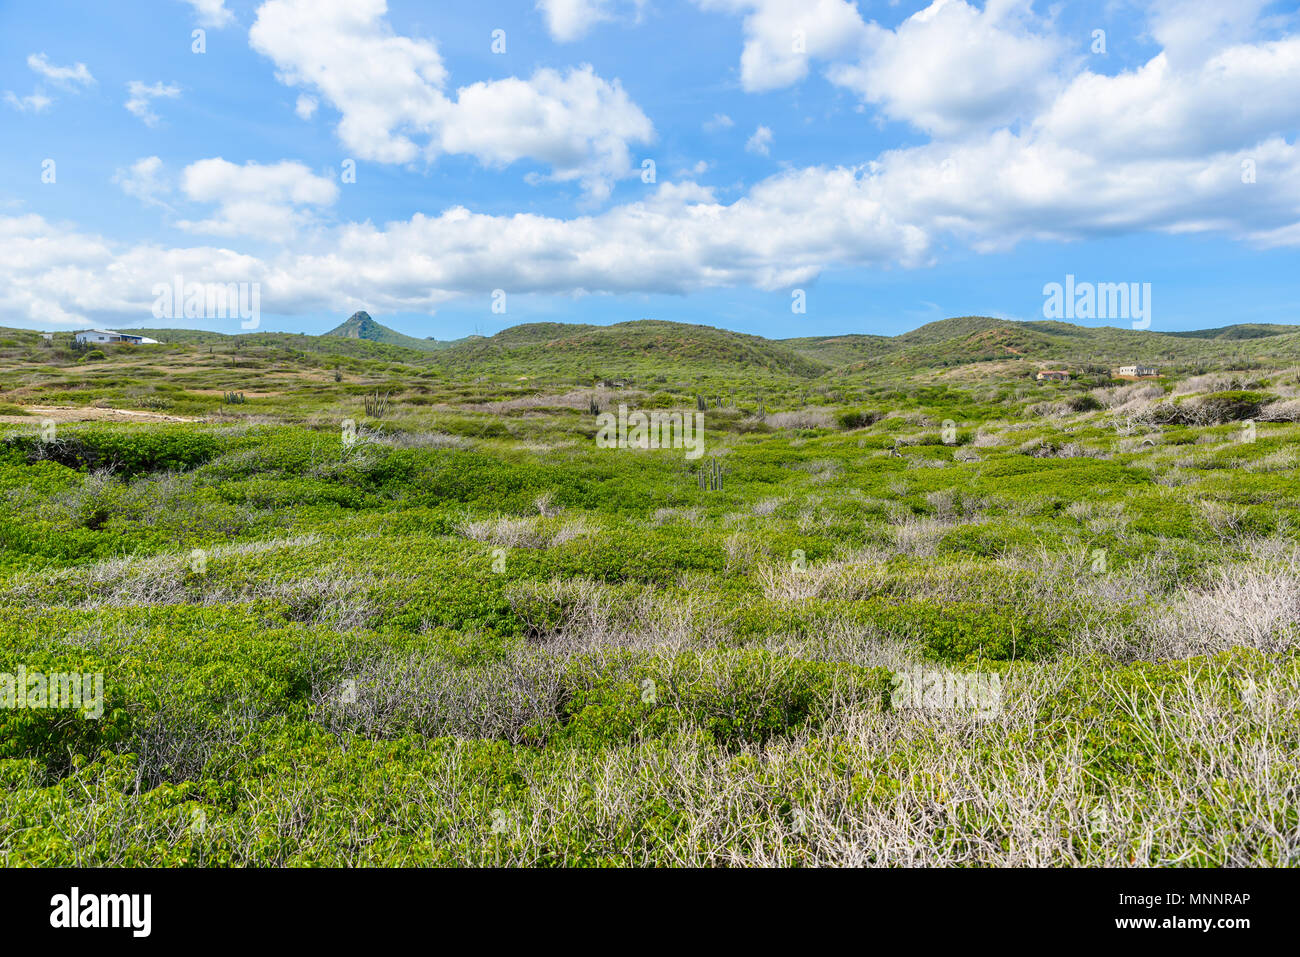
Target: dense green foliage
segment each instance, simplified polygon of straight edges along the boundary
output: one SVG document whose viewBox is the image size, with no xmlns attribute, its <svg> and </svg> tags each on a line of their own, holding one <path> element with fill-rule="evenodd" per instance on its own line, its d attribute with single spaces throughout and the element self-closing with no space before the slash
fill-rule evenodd
<svg viewBox="0 0 1300 957">
<path fill-rule="evenodd" d="M 0 385 L 0 672 L 102 674 L 102 716 L 92 721 L 68 709 L 0 708 L 0 855 L 7 864 L 249 865 L 899 863 L 1296 864 L 1299 735 L 1295 534 L 1300 522 L 1293 370 L 1252 368 L 1283 329 L 1144 339 L 1143 361 L 1172 353 L 1184 366 L 1157 385 L 1114 382 L 1105 358 L 1135 341 L 1116 331 L 964 318 L 891 339 L 851 336 L 778 342 L 661 322 L 607 328 L 536 325 L 421 352 L 363 338 L 175 333 L 154 351 L 120 348 L 95 364 L 14 333 Z M 706 454 L 598 447 L 595 413 L 620 406 L 704 415 Z M 912 709 L 897 689 L 910 668 L 1001 690 L 991 715 L 956 706 Z M 1038 384 L 1007 348 L 1058 359 L 1070 341 L 1098 350 L 1071 382 Z M 1229 374 L 1203 374 L 1229 347 L 1248 359 Z M 365 395 L 391 395 L 390 406 L 367 417 Z M 721 488 L 697 481 L 704 467 L 724 469 Z"/>
</svg>

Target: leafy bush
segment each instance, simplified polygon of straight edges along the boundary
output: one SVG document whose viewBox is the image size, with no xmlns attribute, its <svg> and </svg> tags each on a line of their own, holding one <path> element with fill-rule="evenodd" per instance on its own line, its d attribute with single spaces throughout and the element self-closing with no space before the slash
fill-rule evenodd
<svg viewBox="0 0 1300 957">
<path fill-rule="evenodd" d="M 1240 390 L 1235 390 L 1208 394 L 1198 398 L 1193 403 L 1199 415 L 1209 422 L 1226 422 L 1239 421 L 1258 417 L 1263 406 L 1277 398 L 1275 394 Z"/>
<path fill-rule="evenodd" d="M 850 430 L 862 428 L 872 425 L 882 417 L 880 412 L 857 409 L 850 409 L 839 413 L 836 418 L 841 429 Z"/>
<path fill-rule="evenodd" d="M 183 426 L 124 427 L 91 427 L 83 429 L 62 428 L 53 440 L 45 441 L 38 435 L 10 435 L 3 440 L 6 448 L 22 453 L 29 462 L 47 460 L 80 470 L 106 469 L 128 478 L 145 472 L 190 469 L 205 462 L 217 452 L 219 445 L 214 435 Z"/>
</svg>

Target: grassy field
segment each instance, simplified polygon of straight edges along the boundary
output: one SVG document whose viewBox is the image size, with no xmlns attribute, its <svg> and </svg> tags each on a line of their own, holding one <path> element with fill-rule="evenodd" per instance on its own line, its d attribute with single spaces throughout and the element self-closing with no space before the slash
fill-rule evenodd
<svg viewBox="0 0 1300 957">
<path fill-rule="evenodd" d="M 667 322 L 598 327 L 529 326 L 422 350 L 350 337 L 153 332 L 163 345 L 89 353 L 18 330 L 0 330 L 0 673 L 103 675 L 102 716 L 46 706 L 0 709 L 0 858 L 9 865 L 1280 865 L 1300 863 L 1300 546 L 1300 332 L 1244 326 L 1187 336 L 959 318 L 901 336 L 771 340 Z M 626 410 L 704 416 L 703 453 L 605 446 L 600 415 Z M 1160 379 L 1119 381 L 1111 370 L 1133 360 L 1160 365 Z M 1034 382 L 1044 367 L 1071 369 L 1068 383 Z"/>
</svg>

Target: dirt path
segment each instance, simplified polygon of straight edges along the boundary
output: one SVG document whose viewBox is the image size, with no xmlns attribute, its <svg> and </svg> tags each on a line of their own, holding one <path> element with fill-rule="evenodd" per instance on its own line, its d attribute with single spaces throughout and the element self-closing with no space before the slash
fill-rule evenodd
<svg viewBox="0 0 1300 957">
<path fill-rule="evenodd" d="M 184 422 L 193 422 L 197 419 L 152 412 L 90 407 L 53 407 L 30 406 L 25 407 L 29 414 L 24 416 L 0 415 L 0 423 L 13 424 L 24 424 L 45 419 L 61 422 L 101 421 Z"/>
</svg>

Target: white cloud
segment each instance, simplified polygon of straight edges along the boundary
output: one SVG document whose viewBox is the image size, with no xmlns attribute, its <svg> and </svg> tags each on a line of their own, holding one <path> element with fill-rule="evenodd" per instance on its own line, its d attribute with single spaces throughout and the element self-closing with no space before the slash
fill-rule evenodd
<svg viewBox="0 0 1300 957">
<path fill-rule="evenodd" d="M 27 59 L 28 67 L 48 80 L 66 88 L 72 88 L 79 85 L 88 86 L 94 84 L 95 80 L 84 63 L 78 62 L 72 67 L 61 67 L 50 63 L 44 53 L 30 55 Z"/>
<path fill-rule="evenodd" d="M 385 19 L 385 0 L 269 0 L 260 7 L 249 38 L 253 48 L 274 60 L 282 83 L 312 87 L 341 112 L 338 137 L 357 158 L 387 163 L 429 162 L 442 153 L 468 153 L 488 165 L 503 165 L 527 158 L 550 164 L 555 181 L 579 181 L 591 197 L 603 198 L 611 191 L 613 180 L 633 174 L 629 144 L 651 142 L 654 127 L 619 84 L 599 78 L 589 65 L 566 72 L 540 68 L 529 80 L 512 78 L 474 83 L 449 95 L 444 89 L 449 77 L 433 41 L 396 36 Z"/>
<path fill-rule="evenodd" d="M 152 108 L 151 101 L 157 98 L 177 98 L 180 94 L 180 87 L 170 84 L 165 84 L 160 81 L 148 86 L 140 81 L 129 81 L 128 86 L 129 97 L 125 102 L 126 109 L 150 127 L 157 125 L 159 118 Z"/>
<path fill-rule="evenodd" d="M 537 8 L 543 12 L 550 33 L 553 39 L 560 42 L 569 42 L 581 38 L 597 23 L 611 19 L 611 0 L 537 0 Z"/>
<path fill-rule="evenodd" d="M 759 125 L 745 144 L 745 149 L 749 152 L 760 155 L 766 156 L 770 155 L 770 150 L 773 139 L 773 133 L 771 129 L 763 125 Z"/>
<path fill-rule="evenodd" d="M 299 118 L 306 120 L 310 120 L 314 115 L 318 106 L 318 101 L 313 97 L 303 94 L 298 97 L 295 106 L 295 111 Z"/>
<path fill-rule="evenodd" d="M 951 233 L 980 250 L 1006 249 L 1025 239 L 1069 240 L 1145 231 L 1177 233 L 1215 231 L 1237 238 L 1258 241 L 1278 228 L 1300 220 L 1300 153 L 1279 138 L 1202 157 L 1136 159 L 1118 162 L 1044 138 L 1002 130 L 983 141 L 948 147 L 936 145 L 886 153 L 875 165 L 880 185 L 891 198 L 890 211 L 902 221 L 916 224 L 928 234 Z M 1242 183 L 1242 162 L 1250 157 L 1267 172 L 1267 182 Z"/>
<path fill-rule="evenodd" d="M 66 90 L 72 90 L 94 84 L 95 80 L 84 63 L 79 62 L 69 67 L 63 67 L 50 63 L 45 53 L 33 53 L 27 57 L 27 65 L 45 80 Z M 21 112 L 42 113 L 55 101 L 39 87 L 29 95 L 20 96 L 12 91 L 5 91 L 3 98 L 6 104 Z"/>
<path fill-rule="evenodd" d="M 579 181 L 590 196 L 601 200 L 609 194 L 613 179 L 627 175 L 633 165 L 629 144 L 650 142 L 654 127 L 617 82 L 610 83 L 597 76 L 589 65 L 562 74 L 550 69 L 539 69 L 528 82 L 514 78 L 473 84 L 459 90 L 456 102 L 448 107 L 437 134 L 436 147 L 443 152 L 473 155 L 487 165 L 503 166 L 529 157 L 551 165 L 555 181 Z"/>
<path fill-rule="evenodd" d="M 882 183 L 894 199 L 891 209 L 901 221 L 920 224 L 929 234 L 950 231 L 980 248 L 1006 248 L 1025 238 L 1068 240 L 1142 231 L 1215 232 L 1262 245 L 1288 245 L 1300 240 L 1300 157 L 1293 134 L 1300 124 L 1300 36 L 1238 44 L 1175 65 L 1164 51 L 1139 67 L 1110 76 L 1081 71 L 1042 112 L 1015 132 L 1003 129 L 953 145 L 937 144 L 885 153 L 875 166 Z M 1243 163 L 1256 170 L 1256 182 L 1243 182 Z"/>
<path fill-rule="evenodd" d="M 1210 230 L 1264 245 L 1300 245 L 1300 150 L 1280 137 L 1206 156 L 1132 160 L 1116 163 L 1033 133 L 1001 130 L 985 140 L 893 150 L 865 169 L 812 167 L 771 176 L 728 205 L 696 183 L 663 183 L 649 198 L 566 220 L 533 214 L 486 215 L 459 207 L 384 225 L 355 223 L 314 232 L 309 244 L 264 261 L 225 250 L 116 246 L 101 238 L 55 227 L 35 216 L 0 218 L 0 308 L 33 321 L 72 323 L 146 313 L 154 284 L 178 270 L 200 282 L 261 281 L 265 312 L 342 311 L 356 303 L 384 309 L 431 309 L 448 300 L 502 288 L 521 293 L 688 293 L 706 288 L 748 286 L 773 291 L 808 282 L 830 266 L 919 265 L 929 262 L 939 234 L 952 234 L 986 250 L 1028 238 L 1061 240 L 1138 230 L 1181 232 Z M 302 207 L 332 203 L 334 184 L 293 163 L 262 167 L 208 160 L 187 170 L 184 191 L 191 199 L 222 204 L 208 232 L 250 233 L 289 224 Z M 1259 181 L 1242 183 L 1239 164 L 1248 154 L 1259 165 Z"/>
<path fill-rule="evenodd" d="M 712 118 L 703 124 L 703 129 L 707 132 L 714 132 L 734 126 L 734 122 L 730 116 L 722 113 L 715 113 Z"/>
<path fill-rule="evenodd" d="M 235 23 L 235 19 L 233 13 L 224 7 L 224 0 L 185 0 L 194 10 L 198 18 L 199 24 L 204 27 L 219 29 Z"/>
<path fill-rule="evenodd" d="M 854 50 L 863 38 L 866 28 L 854 3 L 843 0 L 695 0 L 702 9 L 743 15 L 744 44 L 740 64 L 741 83 L 746 91 L 759 92 L 788 86 L 804 78 L 808 74 L 810 58 L 828 59 Z"/>
<path fill-rule="evenodd" d="M 448 74 L 433 42 L 396 36 L 383 18 L 387 8 L 384 0 L 327 0 L 317 3 L 306 0 L 270 0 L 259 8 L 250 35 L 250 46 L 276 63 L 278 79 L 291 86 L 313 86 L 343 114 L 338 131 L 340 140 L 360 158 L 389 163 L 408 163 L 418 158 L 420 151 L 407 132 L 426 133 L 434 127 L 447 101 L 441 91 Z"/>
<path fill-rule="evenodd" d="M 1154 0 L 1149 11 L 1149 29 L 1153 39 L 1160 45 L 1168 60 L 1179 68 L 1198 64 L 1223 47 L 1245 41 L 1254 36 L 1259 15 L 1271 0 L 1234 0 L 1226 3 L 1221 0 Z"/>
<path fill-rule="evenodd" d="M 112 179 L 125 193 L 138 199 L 146 204 L 171 208 L 160 198 L 170 192 L 171 186 L 164 180 L 162 160 L 156 155 L 137 160 L 127 169 L 118 169 Z"/>
<path fill-rule="evenodd" d="M 455 207 L 435 216 L 421 215 L 379 228 L 367 223 L 340 228 L 331 253 L 301 255 L 279 266 L 297 281 L 313 286 L 334 284 L 342 295 L 384 290 L 391 308 L 427 308 L 459 295 L 487 294 L 496 287 L 522 293 L 625 292 L 657 291 L 682 293 L 719 286 L 751 285 L 770 290 L 809 280 L 823 268 L 829 256 L 857 263 L 896 261 L 897 256 L 915 264 L 926 250 L 921 233 L 892 222 L 868 177 L 855 170 L 818 168 L 780 175 L 757 185 L 747 196 L 729 205 L 720 204 L 709 190 L 691 183 L 663 183 L 649 199 L 612 208 L 602 214 L 566 220 L 532 214 L 490 216 Z"/>
<path fill-rule="evenodd" d="M 962 0 L 935 0 L 891 30 L 863 21 L 855 3 L 844 0 L 695 0 L 701 8 L 743 15 L 744 44 L 739 67 L 743 89 L 755 93 L 788 86 L 805 79 L 814 60 L 824 62 L 828 79 L 855 92 L 889 118 L 904 121 L 935 135 L 952 135 L 1030 115 L 1060 87 L 1052 68 L 1067 46 L 1033 15 L 1032 0 L 987 0 L 982 9 Z"/>
<path fill-rule="evenodd" d="M 198 233 L 227 236 L 248 236 L 269 241 L 282 242 L 292 238 L 298 228 L 312 222 L 313 215 L 309 207 L 326 207 L 337 200 L 338 186 L 332 179 L 317 175 L 300 162 L 284 161 L 270 165 L 248 162 L 241 166 L 218 157 L 199 161 L 185 168 L 180 186 L 190 201 L 219 204 L 216 215 L 206 220 L 179 222 L 180 227 Z"/>
<path fill-rule="evenodd" d="M 1292 94 L 1300 83 L 1300 37 L 1229 47 L 1192 69 L 1175 69 L 1162 52 L 1137 69 L 1111 75 L 1081 72 L 1048 108 L 1016 134 L 1006 129 L 956 145 L 937 144 L 885 153 L 875 167 L 895 203 L 890 207 L 902 221 L 922 224 L 928 232 L 949 231 L 982 248 L 1006 248 L 1025 238 L 1074 239 L 1142 231 L 1216 232 L 1262 244 L 1289 243 L 1300 220 L 1300 151 L 1281 134 L 1300 127 L 1300 104 Z M 1253 164 L 1257 182 L 1243 182 L 1243 164 Z"/>
<path fill-rule="evenodd" d="M 536 0 L 536 9 L 542 12 L 552 39 L 561 43 L 574 41 L 583 38 L 596 24 L 616 20 L 616 13 L 639 20 L 647 0 Z"/>
<path fill-rule="evenodd" d="M 0 308 L 34 322 L 83 327 L 95 317 L 138 318 L 142 323 L 151 317 L 153 285 L 180 274 L 190 281 L 218 283 L 258 280 L 266 275 L 266 267 L 258 259 L 226 249 L 207 247 L 170 249 L 153 244 L 115 245 L 105 239 L 47 222 L 38 215 L 0 218 Z"/>
<path fill-rule="evenodd" d="M 151 245 L 118 247 L 103 239 L 49 224 L 38 216 L 0 218 L 0 309 L 39 322 L 75 323 L 148 313 L 154 282 L 167 282 L 177 270 L 196 282 L 261 281 L 263 311 L 294 313 L 361 301 L 384 309 L 430 308 L 461 295 L 486 295 L 498 287 L 521 293 L 681 291 L 748 284 L 772 290 L 811 280 L 831 261 L 858 264 L 921 261 L 927 246 L 922 232 L 892 221 L 871 178 L 860 170 L 815 168 L 772 177 L 729 206 L 719 203 L 710 191 L 696 185 L 663 183 L 647 200 L 568 220 L 531 214 L 500 216 L 473 213 L 461 207 L 379 227 L 369 223 L 349 224 L 314 237 L 308 251 L 287 251 L 270 261 L 209 248 L 163 249 Z M 311 175 L 268 176 L 216 160 L 187 169 L 184 188 L 193 198 L 224 201 L 226 214 L 242 211 L 245 192 L 295 201 L 325 200 L 324 194 L 294 195 L 288 183 Z"/>
<path fill-rule="evenodd" d="M 833 64 L 827 74 L 833 82 L 857 91 L 866 101 L 879 105 L 888 118 L 904 121 L 933 134 L 946 136 L 1008 123 L 1035 112 L 1051 96 L 1058 84 L 1051 69 L 1065 49 L 1061 40 L 1034 29 L 1028 2 L 1017 0 L 989 0 L 982 11 L 962 0 L 937 0 L 902 23 L 895 32 L 872 25 L 866 28 L 861 56 L 856 63 Z"/>
<path fill-rule="evenodd" d="M 39 113 L 47 109 L 52 102 L 50 98 L 36 91 L 25 97 L 20 97 L 11 91 L 6 91 L 3 96 L 6 103 L 21 112 L 28 112 Z"/>
<path fill-rule="evenodd" d="M 1178 70 L 1163 52 L 1136 70 L 1110 76 L 1085 72 L 1076 77 L 1036 123 L 1041 136 L 1112 158 L 1132 158 L 1174 155 L 1195 156 L 1223 148 L 1250 144 L 1275 131 L 1300 128 L 1300 36 L 1281 40 L 1228 47 L 1194 68 Z"/>
</svg>

